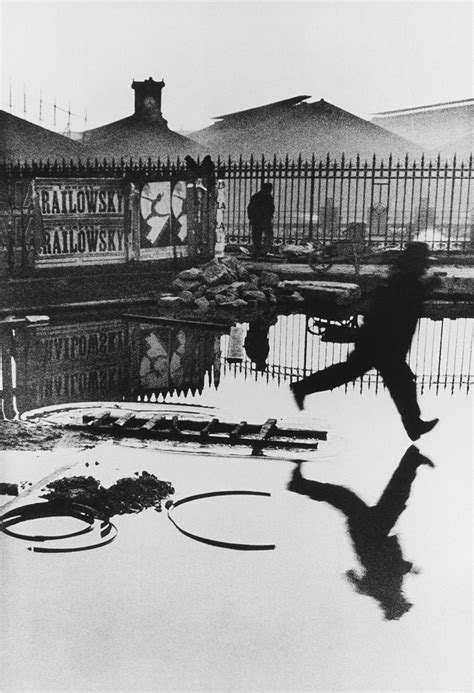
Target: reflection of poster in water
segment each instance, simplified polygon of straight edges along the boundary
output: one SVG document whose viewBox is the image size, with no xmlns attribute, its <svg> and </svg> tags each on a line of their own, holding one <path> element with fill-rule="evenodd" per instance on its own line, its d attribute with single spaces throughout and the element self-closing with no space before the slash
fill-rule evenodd
<svg viewBox="0 0 474 693">
<path fill-rule="evenodd" d="M 170 220 L 171 212 L 171 204 L 170 181 L 156 182 L 146 183 L 143 187 L 140 198 L 141 227 L 140 244 L 141 248 L 148 248 L 165 247 L 171 245 L 171 224 Z"/>
<path fill-rule="evenodd" d="M 151 329 L 147 326 L 142 326 L 140 341 L 139 379 L 139 391 L 143 394 L 147 393 L 162 394 L 187 391 L 188 389 L 201 391 L 204 387 L 206 375 L 217 385 L 219 381 L 220 358 L 216 358 L 216 353 L 220 354 L 220 336 L 212 333 L 199 334 L 198 332 L 184 329 L 163 327 Z"/>
<path fill-rule="evenodd" d="M 19 411 L 66 402 L 105 400 L 121 400 L 127 389 L 130 352 L 127 323 L 120 320 L 108 320 L 29 328 L 16 330 L 15 337 L 17 399 Z"/>
</svg>

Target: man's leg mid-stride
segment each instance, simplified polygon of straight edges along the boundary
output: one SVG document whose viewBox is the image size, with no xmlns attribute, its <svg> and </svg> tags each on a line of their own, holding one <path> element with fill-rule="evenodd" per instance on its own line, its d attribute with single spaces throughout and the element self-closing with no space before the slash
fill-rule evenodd
<svg viewBox="0 0 474 693">
<path fill-rule="evenodd" d="M 367 355 L 355 349 L 349 356 L 347 361 L 336 364 L 308 376 L 291 384 L 290 387 L 296 403 L 300 410 L 304 408 L 304 399 L 309 394 L 333 389 L 342 385 L 350 382 L 361 376 L 373 367 Z"/>
<path fill-rule="evenodd" d="M 377 369 L 378 369 L 399 413 L 406 431 L 411 440 L 417 440 L 420 436 L 429 431 L 436 425 L 439 419 L 434 419 L 430 421 L 423 421 L 420 417 L 420 410 L 417 399 L 416 385 L 415 376 L 403 358 L 398 358 L 391 360 L 388 359 L 376 364 Z"/>
</svg>

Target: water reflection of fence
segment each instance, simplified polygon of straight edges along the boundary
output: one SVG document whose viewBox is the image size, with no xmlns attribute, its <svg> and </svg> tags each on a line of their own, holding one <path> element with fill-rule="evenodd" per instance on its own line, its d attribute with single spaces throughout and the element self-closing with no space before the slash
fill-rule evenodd
<svg viewBox="0 0 474 693">
<path fill-rule="evenodd" d="M 344 230 L 350 223 L 363 222 L 367 225 L 367 240 L 373 245 L 401 245 L 410 240 L 423 240 L 433 248 L 449 251 L 471 249 L 473 240 L 472 219 L 472 155 L 468 162 L 434 160 L 396 161 L 391 157 L 386 161 L 344 160 L 303 160 L 251 159 L 247 161 L 228 161 L 221 166 L 219 174 L 227 181 L 227 205 L 225 222 L 228 242 L 238 244 L 250 242 L 250 233 L 246 211 L 251 195 L 259 189 L 263 180 L 272 183 L 275 203 L 274 230 L 276 243 L 301 244 L 311 240 L 329 242 L 344 236 Z"/>
<path fill-rule="evenodd" d="M 219 385 L 221 375 L 230 374 L 284 383 L 345 359 L 352 345 L 327 342 L 307 330 L 307 318 L 303 315 L 280 317 L 277 324 L 269 327 L 269 344 L 268 367 L 264 373 L 256 372 L 254 365 L 247 359 L 240 365 L 229 365 L 221 355 L 227 353 L 229 336 L 220 337 L 221 332 L 204 332 L 183 327 L 158 326 L 120 319 L 0 330 L 0 418 L 13 419 L 25 410 L 62 403 L 88 401 L 137 401 L 153 402 L 172 393 L 187 398 Z M 472 342 L 474 319 L 434 320 L 424 318 L 420 321 L 409 357 L 411 367 L 416 374 L 420 389 L 469 391 L 472 375 Z M 382 383 L 378 373 L 372 371 L 349 387 L 360 389 L 379 387 Z"/>
<path fill-rule="evenodd" d="M 421 392 L 427 389 L 469 392 L 473 374 L 472 351 L 474 320 L 465 318 L 434 320 L 423 318 L 419 322 L 409 354 L 409 363 L 417 378 L 417 382 Z M 345 359 L 354 346 L 346 343 L 342 344 L 322 341 L 320 336 L 307 332 L 307 318 L 302 315 L 291 315 L 286 317 L 281 317 L 278 324 L 270 328 L 269 336 L 270 348 L 267 369 L 262 373 L 257 372 L 254 365 L 247 359 L 239 364 L 229 364 L 224 362 L 223 373 L 233 373 L 268 381 L 275 380 L 279 383 L 299 378 Z M 384 384 L 375 369 L 346 387 L 361 390 L 373 388 L 377 389 Z M 227 343 L 228 337 L 224 337 L 223 354 L 227 353 Z"/>
</svg>

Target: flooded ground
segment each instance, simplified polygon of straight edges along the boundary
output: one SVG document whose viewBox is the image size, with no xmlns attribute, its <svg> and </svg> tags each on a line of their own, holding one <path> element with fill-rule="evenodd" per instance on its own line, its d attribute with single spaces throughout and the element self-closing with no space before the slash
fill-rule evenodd
<svg viewBox="0 0 474 693">
<path fill-rule="evenodd" d="M 198 453 L 184 451 L 178 443 L 165 446 L 125 438 L 119 441 L 103 437 L 86 449 L 68 447 L 68 433 L 56 449 L 40 452 L 13 450 L 1 453 L 2 481 L 31 481 L 29 501 L 35 499 L 48 476 L 94 475 L 106 487 L 143 469 L 173 484 L 176 499 L 214 491 L 251 490 L 272 495 L 205 498 L 174 508 L 173 518 L 181 529 L 198 537 L 248 545 L 274 545 L 275 549 L 239 551 L 205 544 L 181 533 L 166 514 L 152 510 L 114 517 L 118 538 L 101 549 L 53 556 L 25 550 L 29 543 L 0 534 L 3 571 L 1 677 L 3 690 L 233 690 L 452 691 L 471 690 L 472 625 L 472 447 L 472 319 L 421 321 L 413 346 L 410 363 L 418 376 L 419 401 L 424 418 L 441 417 L 438 426 L 417 444 L 422 457 L 410 445 L 392 401 L 374 372 L 349 387 L 309 396 L 304 413 L 297 410 L 287 389 L 291 379 L 344 358 L 351 345 L 329 342 L 326 322 L 290 315 L 269 326 L 266 370 L 260 372 L 262 352 L 229 364 L 229 335 L 116 320 L 58 323 L 3 339 L 3 412 L 10 419 L 25 411 L 70 402 L 131 401 L 153 407 L 154 402 L 194 403 L 224 410 L 238 421 L 273 417 L 328 431 L 328 438 L 313 452 L 300 455 L 303 478 L 327 485 L 318 487 L 319 501 L 299 492 L 295 460 L 281 455 L 230 455 L 201 446 Z M 382 500 L 394 524 L 393 540 L 379 544 L 376 515 L 365 508 L 376 504 L 386 489 Z M 350 520 L 347 501 L 363 509 L 363 521 Z"/>
</svg>

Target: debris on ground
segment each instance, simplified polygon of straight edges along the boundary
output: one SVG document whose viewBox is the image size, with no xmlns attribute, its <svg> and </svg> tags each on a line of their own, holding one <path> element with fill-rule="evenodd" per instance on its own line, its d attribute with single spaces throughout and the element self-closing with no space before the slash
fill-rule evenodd
<svg viewBox="0 0 474 693">
<path fill-rule="evenodd" d="M 20 421 L 6 421 L 0 421 L 0 449 L 31 450 L 46 450 L 53 449 L 62 437 L 62 432 L 56 430 L 49 426 L 43 426 Z"/>
<path fill-rule="evenodd" d="M 222 310 L 229 311 L 259 307 L 268 309 L 280 304 L 296 303 L 289 292 L 279 290 L 280 279 L 278 274 L 264 270 L 258 275 L 252 274 L 235 257 L 226 257 L 212 260 L 199 268 L 193 268 L 180 272 L 172 282 L 171 287 L 175 294 L 175 300 L 171 301 L 169 296 L 164 302 L 166 306 L 190 308 L 201 314 L 219 314 Z"/>
<path fill-rule="evenodd" d="M 0 495 L 17 496 L 18 494 L 18 485 L 14 483 L 0 483 Z"/>
<path fill-rule="evenodd" d="M 37 422 L 21 421 L 12 421 L 0 420 L 0 450 L 30 451 L 47 450 L 51 450 L 61 447 L 71 447 L 90 448 L 97 444 L 97 440 L 95 436 L 87 435 L 83 433 L 77 434 L 72 432 L 59 430 L 49 425 L 43 425 Z"/>
<path fill-rule="evenodd" d="M 92 507 L 96 511 L 99 518 L 108 519 L 116 515 L 140 512 L 148 508 L 154 507 L 156 511 L 161 512 L 162 508 L 162 502 L 175 492 L 170 482 L 160 480 L 153 474 L 144 471 L 134 476 L 120 479 L 110 487 L 106 489 L 98 480 L 90 476 L 86 477 L 82 476 L 65 477 L 51 482 L 45 487 L 46 491 L 41 496 L 50 501 L 64 501 L 78 503 Z"/>
</svg>

